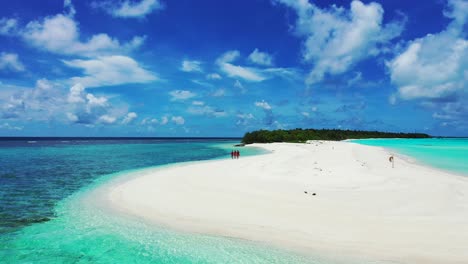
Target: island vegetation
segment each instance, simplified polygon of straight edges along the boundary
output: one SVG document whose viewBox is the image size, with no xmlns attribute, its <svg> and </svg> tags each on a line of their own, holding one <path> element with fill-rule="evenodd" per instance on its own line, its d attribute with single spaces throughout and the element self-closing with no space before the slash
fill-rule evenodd
<svg viewBox="0 0 468 264">
<path fill-rule="evenodd" d="M 287 142 L 305 142 L 308 140 L 329 140 L 336 141 L 350 139 L 382 138 L 430 138 L 431 136 L 421 133 L 397 133 L 373 131 L 350 130 L 328 129 L 306 129 L 296 128 L 298 129 L 286 130 L 260 130 L 246 133 L 241 142 L 245 144 L 258 143 Z"/>
</svg>

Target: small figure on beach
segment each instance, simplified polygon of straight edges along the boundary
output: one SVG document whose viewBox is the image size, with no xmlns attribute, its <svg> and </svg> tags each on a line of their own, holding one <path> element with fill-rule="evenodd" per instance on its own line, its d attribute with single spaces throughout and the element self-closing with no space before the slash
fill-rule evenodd
<svg viewBox="0 0 468 264">
<path fill-rule="evenodd" d="M 394 157 L 392 154 L 389 158 L 389 162 L 393 163 L 392 164 L 392 168 L 394 168 Z"/>
<path fill-rule="evenodd" d="M 240 153 L 239 150 L 234 150 L 232 151 L 231 152 L 231 159 L 238 159 L 240 157 Z"/>
</svg>

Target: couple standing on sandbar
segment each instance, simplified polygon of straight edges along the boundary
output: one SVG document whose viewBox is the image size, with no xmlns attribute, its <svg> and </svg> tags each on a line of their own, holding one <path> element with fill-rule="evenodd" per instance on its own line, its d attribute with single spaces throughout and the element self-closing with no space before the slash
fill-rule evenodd
<svg viewBox="0 0 468 264">
<path fill-rule="evenodd" d="M 231 151 L 231 158 L 234 159 L 239 159 L 240 155 L 240 154 L 239 150 L 235 150 Z"/>
</svg>

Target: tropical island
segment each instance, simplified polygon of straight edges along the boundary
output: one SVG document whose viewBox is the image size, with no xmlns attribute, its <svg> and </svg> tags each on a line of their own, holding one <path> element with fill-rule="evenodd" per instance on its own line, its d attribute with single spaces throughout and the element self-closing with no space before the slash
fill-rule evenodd
<svg viewBox="0 0 468 264">
<path fill-rule="evenodd" d="M 247 132 L 242 139 L 243 144 L 262 143 L 285 142 L 305 142 L 308 140 L 325 140 L 338 141 L 348 139 L 384 138 L 431 138 L 430 135 L 422 133 L 405 133 L 385 132 L 373 131 L 351 130 L 329 129 L 305 129 L 298 128 L 290 130 L 259 130 L 251 132 Z"/>
</svg>

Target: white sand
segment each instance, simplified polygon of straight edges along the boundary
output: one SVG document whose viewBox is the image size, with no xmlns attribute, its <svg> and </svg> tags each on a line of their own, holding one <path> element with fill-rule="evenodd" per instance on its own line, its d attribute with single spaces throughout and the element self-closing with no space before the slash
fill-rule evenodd
<svg viewBox="0 0 468 264">
<path fill-rule="evenodd" d="M 284 143 L 256 145 L 274 152 L 259 156 L 184 164 L 159 170 L 151 170 L 138 177 L 116 184 L 110 188 L 106 198 L 113 208 L 135 216 L 180 230 L 241 238 L 262 242 L 304 253 L 331 255 L 382 261 L 390 263 L 468 263 L 468 177 L 454 175 L 406 161 L 396 156 L 394 170 L 388 160 L 389 152 L 381 148 L 365 146 L 347 142 L 311 142 L 311 144 L 288 144 Z"/>
</svg>

